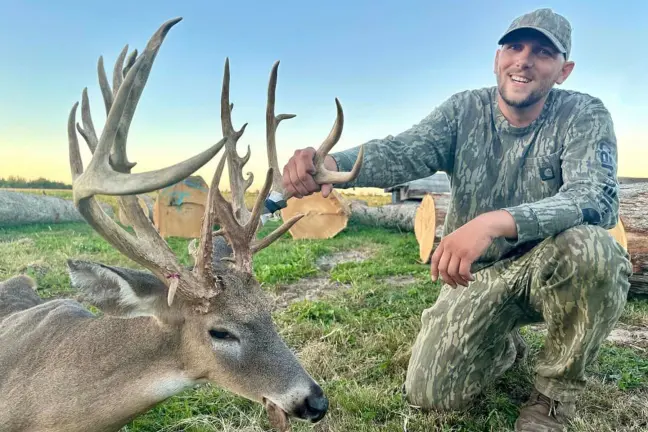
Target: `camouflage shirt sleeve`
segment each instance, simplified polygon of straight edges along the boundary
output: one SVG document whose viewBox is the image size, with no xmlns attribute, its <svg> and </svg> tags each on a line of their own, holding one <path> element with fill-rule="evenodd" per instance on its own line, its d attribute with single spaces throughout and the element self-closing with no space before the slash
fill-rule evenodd
<svg viewBox="0 0 648 432">
<path fill-rule="evenodd" d="M 600 101 L 596 100 L 581 112 L 575 120 L 565 138 L 562 155 L 562 165 L 563 185 L 556 195 L 531 203 L 505 208 L 515 219 L 518 235 L 517 239 L 510 241 L 514 244 L 521 244 L 529 241 L 540 240 L 559 233 L 573 226 L 581 224 L 597 225 L 607 229 L 614 227 L 617 222 L 619 210 L 619 204 L 617 174 L 617 145 L 611 115 Z"/>
<path fill-rule="evenodd" d="M 374 139 L 364 144 L 363 166 L 356 180 L 352 182 L 333 185 L 337 188 L 370 187 L 384 188 L 433 175 L 437 171 L 450 172 L 452 168 L 456 138 L 456 118 L 453 100 L 448 99 L 417 124 L 396 136 L 388 136 L 383 139 Z M 331 154 L 337 165 L 339 171 L 350 171 L 357 158 L 360 146 L 347 150 Z"/>
</svg>

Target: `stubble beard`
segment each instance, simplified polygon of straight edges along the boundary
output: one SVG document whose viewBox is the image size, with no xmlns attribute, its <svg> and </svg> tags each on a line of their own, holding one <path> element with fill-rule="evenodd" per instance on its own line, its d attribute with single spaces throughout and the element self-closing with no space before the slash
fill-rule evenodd
<svg viewBox="0 0 648 432">
<path fill-rule="evenodd" d="M 553 86 L 549 83 L 546 85 L 542 86 L 531 92 L 528 96 L 521 100 L 515 100 L 507 96 L 505 86 L 500 77 L 498 75 L 498 91 L 500 96 L 505 103 L 511 107 L 519 109 L 523 109 L 532 106 L 537 103 L 541 100 L 548 94 L 552 87 Z"/>
</svg>

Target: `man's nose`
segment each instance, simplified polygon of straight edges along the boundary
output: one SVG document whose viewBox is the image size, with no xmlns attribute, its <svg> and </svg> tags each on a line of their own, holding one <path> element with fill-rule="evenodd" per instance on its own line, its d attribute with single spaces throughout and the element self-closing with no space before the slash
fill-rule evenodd
<svg viewBox="0 0 648 432">
<path fill-rule="evenodd" d="M 533 55 L 532 51 L 529 47 L 525 47 L 516 54 L 515 60 L 516 66 L 523 69 L 529 68 L 533 66 Z"/>
</svg>

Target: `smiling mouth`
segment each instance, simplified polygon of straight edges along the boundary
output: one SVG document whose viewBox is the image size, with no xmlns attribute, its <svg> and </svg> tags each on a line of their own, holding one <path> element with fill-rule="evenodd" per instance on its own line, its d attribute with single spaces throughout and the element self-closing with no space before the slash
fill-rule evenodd
<svg viewBox="0 0 648 432">
<path fill-rule="evenodd" d="M 531 82 L 532 80 L 528 78 L 518 75 L 510 75 L 511 80 L 516 83 L 523 84 L 527 84 Z"/>
</svg>

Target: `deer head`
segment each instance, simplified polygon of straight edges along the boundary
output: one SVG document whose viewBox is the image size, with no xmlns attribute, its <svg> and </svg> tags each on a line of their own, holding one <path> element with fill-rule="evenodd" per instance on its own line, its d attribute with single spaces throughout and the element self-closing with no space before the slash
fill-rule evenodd
<svg viewBox="0 0 648 432">
<path fill-rule="evenodd" d="M 129 127 L 155 58 L 168 31 L 179 22 L 180 18 L 167 21 L 153 35 L 141 55 L 135 51 L 127 58 L 127 45 L 114 64 L 112 91 L 100 57 L 98 66 L 99 80 L 107 115 L 102 133 L 98 137 L 93 125 L 86 88 L 82 94 L 82 126 L 76 123 L 77 101 L 71 110 L 68 121 L 69 150 L 75 205 L 91 226 L 114 247 L 146 270 L 137 270 L 79 261 L 69 261 L 72 283 L 106 312 L 131 317 L 150 316 L 164 332 L 173 335 L 175 354 L 185 371 L 200 381 L 207 380 L 265 405 L 274 423 L 281 429 L 286 428 L 288 415 L 311 421 L 319 421 L 327 412 L 328 402 L 320 387 L 303 368 L 275 330 L 263 293 L 253 274 L 252 255 L 271 244 L 300 219 L 299 215 L 285 222 L 265 238 L 257 240 L 257 230 L 264 200 L 270 189 L 276 167 L 268 169 L 265 182 L 251 211 L 246 212 L 232 205 L 251 182 L 243 181 L 235 147 L 245 128 L 236 131 L 232 125 L 229 98 L 229 70 L 227 61 L 221 99 L 221 118 L 224 137 L 210 148 L 191 158 L 164 169 L 140 173 L 130 173 L 135 164 L 127 160 L 126 145 Z M 184 179 L 211 160 L 225 146 L 227 150 L 219 163 L 211 183 L 193 268 L 185 268 L 139 207 L 136 195 L 166 187 Z M 95 198 L 97 194 L 118 196 L 119 204 L 133 226 L 134 234 L 124 230 L 102 211 Z M 232 203 L 225 199 L 218 187 L 226 160 L 230 160 L 232 195 Z M 214 259 L 214 237 L 226 238 L 230 253 L 223 265 L 214 265 L 222 258 Z M 76 133 L 78 129 L 92 153 L 92 159 L 84 171 Z M 341 132 L 341 110 L 339 104 L 335 136 Z M 330 149 L 337 139 L 327 139 L 324 144 Z M 213 228 L 216 223 L 221 227 L 214 233 Z"/>
</svg>

